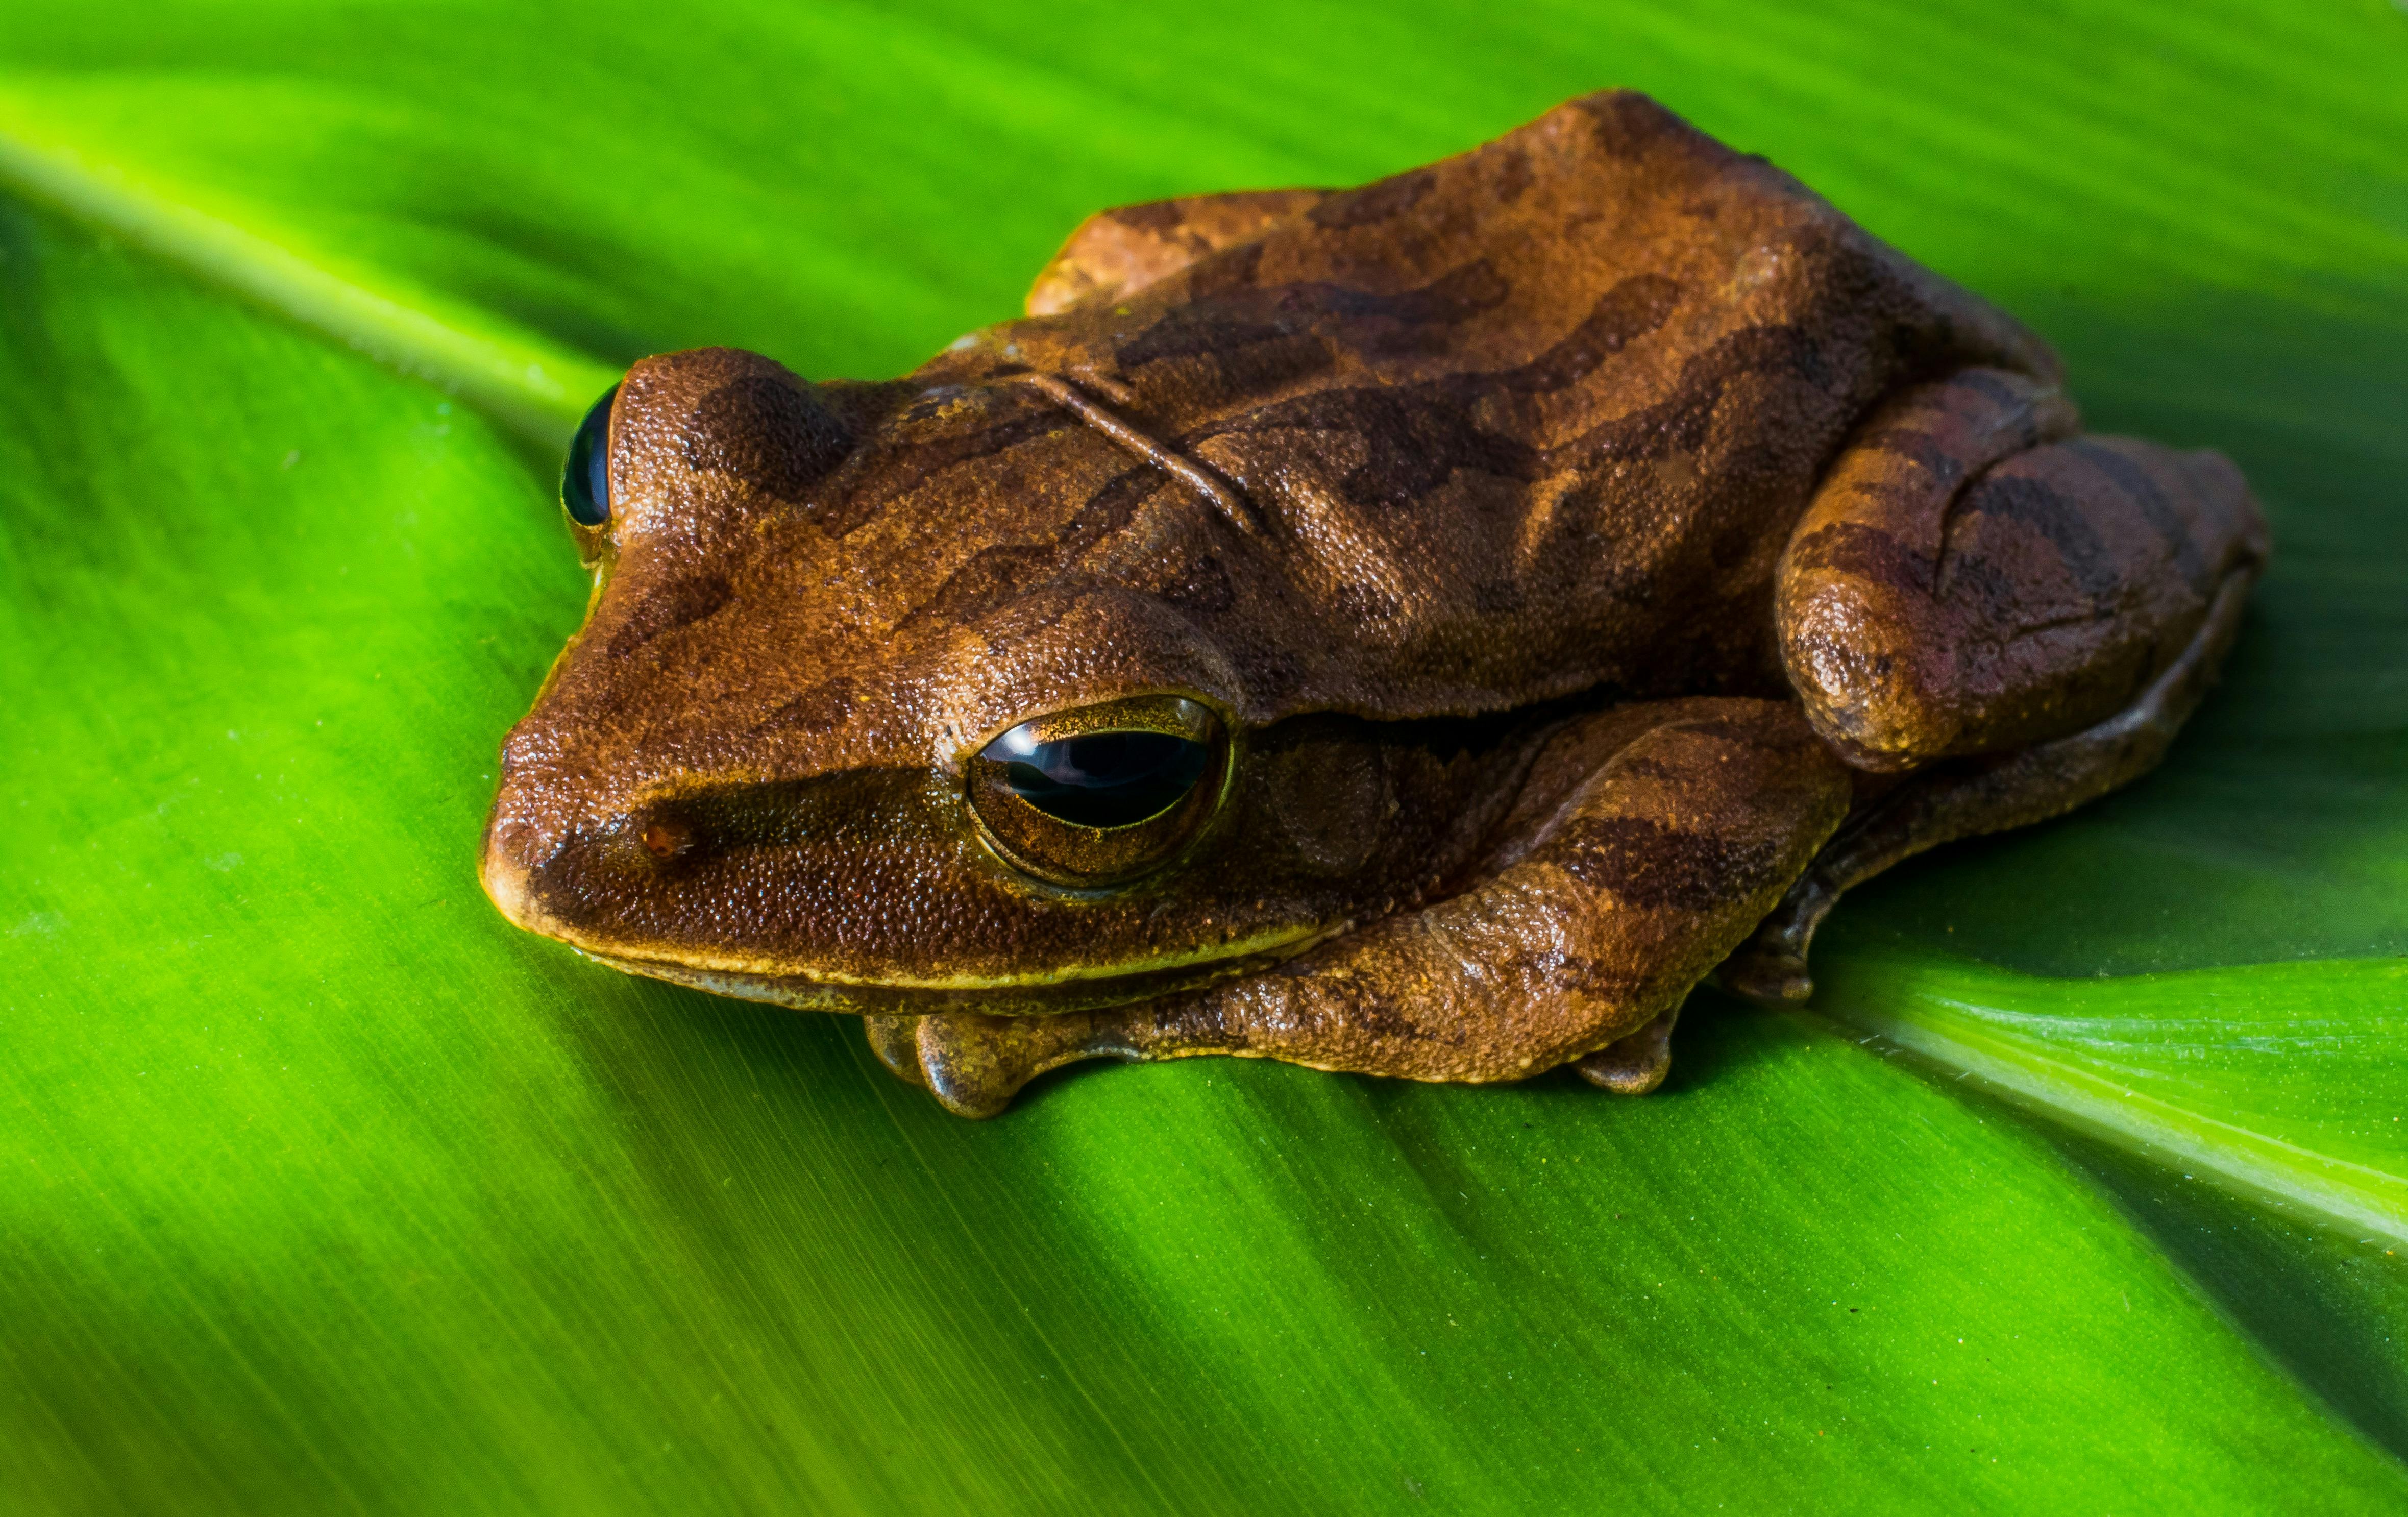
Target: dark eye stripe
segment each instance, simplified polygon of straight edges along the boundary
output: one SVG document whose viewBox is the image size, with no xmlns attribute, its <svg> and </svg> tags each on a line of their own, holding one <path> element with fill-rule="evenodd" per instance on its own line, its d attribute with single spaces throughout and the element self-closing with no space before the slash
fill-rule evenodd
<svg viewBox="0 0 2408 1517">
<path fill-rule="evenodd" d="M 1025 729 L 1015 729 L 989 746 L 982 756 L 1005 765 L 1004 781 L 1021 798 L 1055 819 L 1083 827 L 1109 828 L 1130 825 L 1164 812 L 1186 795 L 1209 767 L 1213 753 L 1208 745 L 1174 735 L 1149 731 L 1105 731 L 1046 743 L 1029 742 Z"/>
<path fill-rule="evenodd" d="M 608 447 L 609 420 L 618 387 L 614 385 L 596 401 L 582 420 L 569 446 L 564 467 L 560 496 L 571 519 L 583 527 L 599 527 L 609 517 L 609 463 Z"/>
</svg>

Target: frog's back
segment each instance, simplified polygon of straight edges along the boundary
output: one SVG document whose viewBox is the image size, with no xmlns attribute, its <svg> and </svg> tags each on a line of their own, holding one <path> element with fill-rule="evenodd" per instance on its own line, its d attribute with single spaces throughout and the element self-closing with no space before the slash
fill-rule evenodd
<svg viewBox="0 0 2408 1517">
<path fill-rule="evenodd" d="M 1282 197 L 1283 215 L 1145 285 L 974 334 L 903 381 L 810 385 L 760 356 L 710 349 L 650 359 L 631 371 L 616 400 L 609 580 L 547 704 L 558 765 L 586 774 L 641 756 L 614 784 L 733 768 L 792 777 L 859 766 L 940 766 L 1030 713 L 1149 689 L 1197 693 L 1254 725 L 1316 709 L 1386 718 L 1495 712 L 1599 687 L 1633 695 L 1780 691 L 1770 580 L 1787 534 L 1841 443 L 1880 399 L 1916 379 L 1971 362 L 2047 373 L 2047 351 L 2003 317 L 1890 251 L 1779 171 L 1714 143 L 1641 96 L 1580 100 L 1470 153 L 1354 191 Z"/>
<path fill-rule="evenodd" d="M 1267 529 L 1252 538 L 1197 503 L 1192 530 L 1095 534 L 1034 578 L 1025 541 L 1013 542 L 1019 592 L 1039 579 L 1091 577 L 1168 596 L 1235 660 L 1258 712 L 1334 708 L 1393 715 L 1489 709 L 1603 684 L 1640 693 L 1762 688 L 1776 680 L 1768 583 L 1787 531 L 1848 430 L 1899 385 L 1972 361 L 2048 373 L 2047 350 L 2004 317 L 1885 248 L 1778 169 L 1718 145 L 1643 97 L 1619 93 L 1573 102 L 1481 150 L 1337 195 L 1144 287 L 992 330 L 924 368 L 921 381 L 996 381 L 1026 369 L 1067 377 L 1106 409 L 1231 483 Z M 1093 525 L 1093 501 L 1064 499 L 1048 514 Z"/>
</svg>

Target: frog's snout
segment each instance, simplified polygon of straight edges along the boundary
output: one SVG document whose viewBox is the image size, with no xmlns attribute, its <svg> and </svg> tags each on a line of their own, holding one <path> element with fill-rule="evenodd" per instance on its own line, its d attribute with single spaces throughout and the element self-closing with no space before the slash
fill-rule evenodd
<svg viewBox="0 0 2408 1517">
<path fill-rule="evenodd" d="M 531 871 L 525 860 L 504 839 L 500 826 L 489 823 L 480 848 L 479 879 L 487 895 L 505 919 L 520 928 L 548 936 L 559 936 L 538 907 L 531 885 Z"/>
</svg>

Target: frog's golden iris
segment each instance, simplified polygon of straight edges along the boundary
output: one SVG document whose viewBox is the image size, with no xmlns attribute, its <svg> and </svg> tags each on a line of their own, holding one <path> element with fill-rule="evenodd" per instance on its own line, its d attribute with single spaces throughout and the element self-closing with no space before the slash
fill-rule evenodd
<svg viewBox="0 0 2408 1517">
<path fill-rule="evenodd" d="M 1209 823 L 1226 791 L 1229 766 L 1228 728 L 1206 705 L 1182 696 L 1151 695 L 1112 701 L 1026 721 L 1002 734 L 968 763 L 968 798 L 990 845 L 1013 867 L 1056 885 L 1102 888 L 1136 880 L 1173 861 Z"/>
</svg>

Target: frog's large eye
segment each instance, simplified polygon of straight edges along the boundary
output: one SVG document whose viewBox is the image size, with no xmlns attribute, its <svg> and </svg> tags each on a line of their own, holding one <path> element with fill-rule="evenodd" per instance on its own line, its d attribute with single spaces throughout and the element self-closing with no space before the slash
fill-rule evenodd
<svg viewBox="0 0 2408 1517">
<path fill-rule="evenodd" d="M 603 525 L 609 516 L 609 430 L 613 403 L 619 387 L 614 385 L 591 407 L 571 440 L 564 467 L 560 496 L 571 520 L 580 526 L 594 528 Z"/>
<path fill-rule="evenodd" d="M 1219 803 L 1228 770 L 1229 740 L 1224 725 L 1209 708 L 1184 697 L 1143 695 L 1030 720 L 998 737 L 968 763 L 968 794 L 971 807 L 996 848 L 1010 862 L 1029 874 L 1058 883 L 1091 888 L 1126 881 L 1168 863 L 1199 832 Z"/>
</svg>

